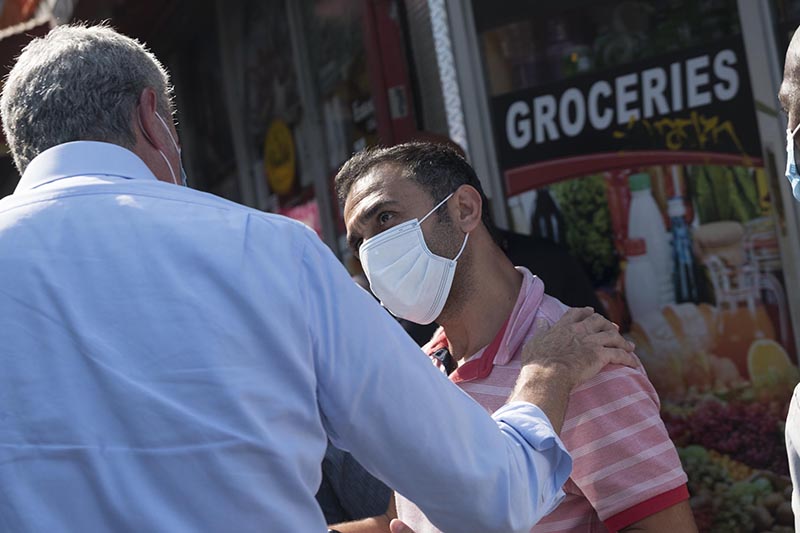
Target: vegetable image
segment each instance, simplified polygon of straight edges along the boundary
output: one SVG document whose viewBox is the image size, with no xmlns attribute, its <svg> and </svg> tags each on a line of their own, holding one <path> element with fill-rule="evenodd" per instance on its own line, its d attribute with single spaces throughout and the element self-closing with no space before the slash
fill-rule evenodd
<svg viewBox="0 0 800 533">
<path fill-rule="evenodd" d="M 611 220 L 609 211 L 606 184 L 602 175 L 598 174 L 562 182 L 550 186 L 550 192 L 554 195 L 565 221 L 567 245 L 571 253 L 581 261 L 585 269 L 596 286 L 611 281 L 618 275 L 619 267 L 613 244 Z"/>
<path fill-rule="evenodd" d="M 700 221 L 704 223 L 726 220 L 746 222 L 762 215 L 756 181 L 746 167 L 694 166 L 689 171 L 689 183 L 695 199 Z"/>
</svg>

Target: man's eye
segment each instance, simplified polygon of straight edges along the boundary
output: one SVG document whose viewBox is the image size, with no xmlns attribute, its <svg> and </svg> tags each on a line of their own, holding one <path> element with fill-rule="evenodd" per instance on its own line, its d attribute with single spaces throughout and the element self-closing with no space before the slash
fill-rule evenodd
<svg viewBox="0 0 800 533">
<path fill-rule="evenodd" d="M 392 216 L 392 214 L 388 212 L 381 212 L 383 213 L 379 214 L 378 219 L 379 224 L 383 225 L 387 223 L 391 220 Z"/>
</svg>

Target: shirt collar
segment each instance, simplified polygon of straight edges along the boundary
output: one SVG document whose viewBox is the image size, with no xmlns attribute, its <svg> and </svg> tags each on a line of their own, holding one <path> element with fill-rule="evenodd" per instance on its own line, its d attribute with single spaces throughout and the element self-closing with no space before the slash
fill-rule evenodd
<svg viewBox="0 0 800 533">
<path fill-rule="evenodd" d="M 523 275 L 523 281 L 517 301 L 509 319 L 509 326 L 506 330 L 500 352 L 496 359 L 494 364 L 503 365 L 508 364 L 515 355 L 523 346 L 536 319 L 545 294 L 543 281 L 532 273 L 526 268 L 517 266 L 517 270 Z"/>
<path fill-rule="evenodd" d="M 523 276 L 521 288 L 514 308 L 504 324 L 500 329 L 492 343 L 472 356 L 469 361 L 458 367 L 450 376 L 451 381 L 458 383 L 488 377 L 494 365 L 507 365 L 525 342 L 527 333 L 532 326 L 544 296 L 544 283 L 524 267 L 515 267 Z M 423 347 L 423 351 L 430 355 L 440 348 L 447 348 L 448 341 L 444 328 L 439 328 L 430 342 Z"/>
<path fill-rule="evenodd" d="M 37 156 L 29 163 L 14 193 L 27 191 L 60 179 L 78 176 L 107 175 L 130 179 L 144 179 L 157 180 L 145 163 L 133 152 L 115 144 L 92 141 L 75 141 L 58 145 L 48 149 Z"/>
</svg>

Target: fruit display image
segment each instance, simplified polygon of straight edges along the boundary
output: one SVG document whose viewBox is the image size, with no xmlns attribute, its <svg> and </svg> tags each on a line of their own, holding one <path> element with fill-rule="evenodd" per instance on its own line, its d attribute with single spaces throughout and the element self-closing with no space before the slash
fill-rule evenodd
<svg viewBox="0 0 800 533">
<path fill-rule="evenodd" d="M 722 455 L 698 445 L 690 445 L 677 450 L 689 478 L 690 501 L 699 531 L 719 533 L 740 533 L 759 532 L 792 533 L 794 521 L 790 503 L 792 486 L 788 478 L 775 475 L 767 471 L 761 472 L 753 470 Z"/>
<path fill-rule="evenodd" d="M 671 303 L 632 319 L 628 336 L 633 340 L 662 401 L 662 416 L 689 478 L 690 501 L 700 532 L 750 533 L 795 531 L 790 501 L 791 489 L 785 445 L 784 425 L 794 386 L 800 381 L 800 371 L 786 348 L 793 344 L 784 303 L 787 298 L 778 279 L 781 274 L 774 245 L 774 226 L 769 214 L 757 200 L 758 175 L 743 168 L 697 167 L 687 170 L 686 197 L 691 199 L 696 219 L 691 221 L 692 261 L 698 265 L 696 279 L 705 284 L 706 301 Z"/>
<path fill-rule="evenodd" d="M 649 353 L 643 361 L 662 401 L 662 416 L 689 478 L 690 500 L 700 531 L 717 533 L 794 532 L 790 501 L 791 489 L 784 437 L 784 425 L 793 388 L 800 374 L 780 344 L 767 338 L 753 341 L 747 355 L 748 379 L 744 378 L 729 359 L 702 352 L 687 356 L 674 355 L 656 363 Z"/>
<path fill-rule="evenodd" d="M 797 265 L 796 213 L 791 213 L 781 173 L 780 154 L 762 125 L 764 84 L 748 33 L 755 19 L 752 3 L 727 0 L 599 0 L 592 2 L 498 2 L 470 0 L 483 65 L 497 161 L 502 176 L 511 229 L 564 245 L 591 279 L 601 310 L 636 347 L 636 352 L 659 396 L 663 419 L 686 470 L 691 501 L 700 532 L 757 533 L 794 531 L 785 443 L 785 420 L 793 389 L 799 381 L 800 302 L 795 289 Z M 712 93 L 698 106 L 688 104 L 696 62 L 711 65 L 730 55 L 729 72 L 738 80 L 729 100 Z M 608 122 L 586 120 L 592 105 L 586 95 L 608 93 L 608 104 L 594 103 L 608 112 Z M 785 47 L 797 26 L 794 18 L 780 26 Z M 664 90 L 662 105 L 655 106 L 647 95 L 659 82 Z M 624 79 L 630 79 L 630 106 L 620 105 Z M 703 69 L 701 87 L 710 86 L 714 68 Z"/>
<path fill-rule="evenodd" d="M 689 480 L 690 503 L 701 533 L 756 533 L 794 531 L 784 426 L 793 390 L 800 378 L 776 232 L 776 220 L 762 168 L 668 165 L 607 172 L 555 183 L 548 188 L 556 204 L 550 208 L 563 216 L 566 245 L 582 262 L 595 283 L 609 316 L 636 345 L 636 351 L 660 397 L 663 421 L 674 442 Z"/>
</svg>

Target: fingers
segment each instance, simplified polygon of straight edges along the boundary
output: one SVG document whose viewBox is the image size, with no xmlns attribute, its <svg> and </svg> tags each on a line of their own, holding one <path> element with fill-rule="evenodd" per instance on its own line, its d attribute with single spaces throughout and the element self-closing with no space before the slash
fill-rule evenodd
<svg viewBox="0 0 800 533">
<path fill-rule="evenodd" d="M 594 314 L 594 310 L 590 307 L 583 307 L 581 308 L 571 308 L 567 310 L 557 322 L 556 325 L 566 325 L 576 323 L 584 320 Z"/>
<path fill-rule="evenodd" d="M 601 331 L 613 331 L 618 330 L 618 326 L 604 318 L 603 316 L 597 313 L 590 307 L 585 307 L 581 308 L 570 308 L 555 325 L 565 327 L 573 324 L 580 325 L 588 333 L 593 333 Z"/>
<path fill-rule="evenodd" d="M 589 332 L 596 333 L 596 332 L 607 331 L 616 332 L 617 328 L 614 324 L 599 314 L 594 313 L 583 321 Z"/>
<path fill-rule="evenodd" d="M 602 347 L 588 352 L 592 356 L 585 360 L 586 364 L 578 369 L 573 387 L 579 385 L 589 380 L 599 373 L 606 365 L 610 364 L 627 366 L 633 368 L 641 367 L 640 361 L 633 353 L 623 349 Z"/>
<path fill-rule="evenodd" d="M 626 351 L 631 352 L 635 349 L 635 345 L 627 340 L 615 329 L 596 333 L 588 337 L 587 340 L 597 345 L 609 348 L 614 348 Z"/>
<path fill-rule="evenodd" d="M 605 361 L 605 364 L 615 364 L 622 365 L 634 368 L 641 366 L 639 359 L 634 354 L 623 349 L 605 348 L 600 351 L 601 359 Z"/>
<path fill-rule="evenodd" d="M 390 523 L 390 529 L 391 533 L 414 533 L 414 531 L 409 527 L 401 521 L 397 519 L 393 519 Z"/>
</svg>

